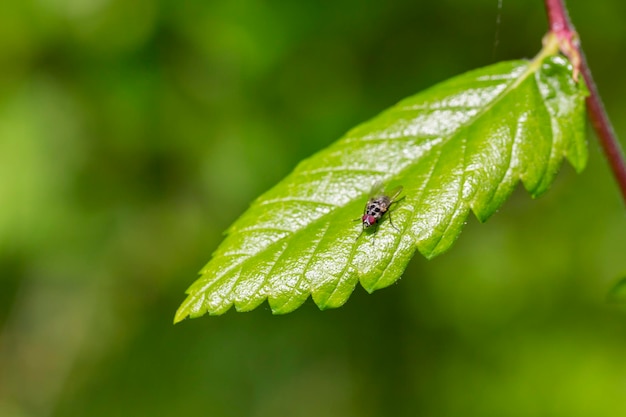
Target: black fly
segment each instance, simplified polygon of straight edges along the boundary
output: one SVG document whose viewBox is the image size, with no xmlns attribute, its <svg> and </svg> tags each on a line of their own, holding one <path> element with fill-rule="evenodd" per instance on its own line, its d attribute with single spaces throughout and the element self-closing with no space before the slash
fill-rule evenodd
<svg viewBox="0 0 626 417">
<path fill-rule="evenodd" d="M 378 183 L 374 188 L 372 193 L 365 207 L 363 215 L 360 220 L 362 223 L 362 230 L 356 239 L 360 237 L 366 229 L 378 223 L 386 212 L 388 211 L 391 205 L 399 201 L 397 198 L 403 190 L 403 186 L 399 186 L 388 192 L 383 192 L 381 187 Z M 389 218 L 391 225 L 395 228 L 391 219 L 391 214 L 389 214 Z"/>
</svg>

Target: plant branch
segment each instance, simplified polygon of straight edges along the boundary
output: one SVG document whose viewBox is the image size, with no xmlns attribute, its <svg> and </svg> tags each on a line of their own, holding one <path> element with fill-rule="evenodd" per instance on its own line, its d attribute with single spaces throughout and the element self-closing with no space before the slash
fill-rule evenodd
<svg viewBox="0 0 626 417">
<path fill-rule="evenodd" d="M 587 62 L 574 27 L 570 20 L 563 0 L 544 0 L 548 16 L 550 30 L 559 40 L 561 52 L 567 56 L 574 67 L 573 75 L 576 80 L 580 72 L 583 77 L 590 92 L 586 100 L 588 112 L 594 128 L 606 157 L 611 167 L 614 176 L 620 188 L 625 204 L 626 202 L 626 159 L 603 104 Z"/>
</svg>

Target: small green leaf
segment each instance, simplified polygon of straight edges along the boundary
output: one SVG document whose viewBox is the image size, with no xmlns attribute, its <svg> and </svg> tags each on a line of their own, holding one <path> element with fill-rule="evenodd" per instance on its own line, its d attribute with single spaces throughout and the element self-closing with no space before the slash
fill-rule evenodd
<svg viewBox="0 0 626 417">
<path fill-rule="evenodd" d="M 585 167 L 587 152 L 584 131 L 584 100 L 588 90 L 573 80 L 569 63 L 562 56 L 548 56 L 529 61 L 504 62 L 458 76 L 407 99 L 351 131 L 331 146 L 299 164 L 289 176 L 259 198 L 230 228 L 225 239 L 201 272 L 201 277 L 187 290 L 188 296 L 175 315 L 175 322 L 207 313 L 222 314 L 233 305 L 239 311 L 249 311 L 268 300 L 274 314 L 288 313 L 299 307 L 310 295 L 321 310 L 343 305 L 359 282 L 369 292 L 391 285 L 400 277 L 416 249 L 429 259 L 447 250 L 458 236 L 470 210 L 483 222 L 499 208 L 520 180 L 534 198 L 547 190 L 565 157 L 579 172 Z M 361 216 L 372 185 L 381 181 L 387 189 L 404 186 L 400 199 L 383 217 L 377 229 L 373 226 L 360 236 L 362 225 L 354 220 Z"/>
</svg>

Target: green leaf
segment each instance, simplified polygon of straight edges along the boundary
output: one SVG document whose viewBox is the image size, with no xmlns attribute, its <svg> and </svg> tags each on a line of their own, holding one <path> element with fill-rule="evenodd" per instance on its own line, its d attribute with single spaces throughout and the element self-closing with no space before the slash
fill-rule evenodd
<svg viewBox="0 0 626 417">
<path fill-rule="evenodd" d="M 471 209 L 481 222 L 494 213 L 511 193 L 519 180 L 533 197 L 542 194 L 551 184 L 565 156 L 578 172 L 584 168 L 587 157 L 584 110 L 585 86 L 573 81 L 570 64 L 560 56 L 548 56 L 529 61 L 503 62 L 458 76 L 404 100 L 371 120 L 356 127 L 334 144 L 299 164 L 289 176 L 256 200 L 232 226 L 211 260 L 201 271 L 201 277 L 187 290 L 188 296 L 175 315 L 175 322 L 207 313 L 222 314 L 233 305 L 239 311 L 250 311 L 267 299 L 274 314 L 288 313 L 299 307 L 310 295 L 320 309 L 339 307 L 346 302 L 358 282 L 369 292 L 391 285 L 399 278 L 417 249 L 429 259 L 447 250 L 458 236 Z M 381 181 L 387 189 L 404 186 L 399 199 L 382 218 L 378 227 L 370 227 L 360 237 L 361 223 L 353 221 L 361 216 L 373 185 Z"/>
</svg>

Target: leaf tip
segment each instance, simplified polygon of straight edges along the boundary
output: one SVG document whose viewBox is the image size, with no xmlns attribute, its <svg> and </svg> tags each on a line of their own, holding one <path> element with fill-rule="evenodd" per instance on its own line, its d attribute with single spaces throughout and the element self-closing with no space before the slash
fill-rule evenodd
<svg viewBox="0 0 626 417">
<path fill-rule="evenodd" d="M 298 308 L 306 301 L 307 297 L 297 297 L 286 297 L 276 298 L 268 297 L 268 303 L 273 315 L 282 315 L 287 314 L 292 312 Z"/>
<path fill-rule="evenodd" d="M 193 294 L 189 294 L 180 306 L 176 312 L 174 319 L 174 324 L 184 320 L 188 317 L 193 318 L 199 317 L 205 314 L 207 310 L 203 303 L 205 298 L 199 297 Z"/>
<path fill-rule="evenodd" d="M 186 319 L 189 315 L 188 311 L 181 306 L 176 312 L 173 322 L 174 325 Z"/>
<path fill-rule="evenodd" d="M 193 296 L 189 295 L 176 311 L 176 313 L 174 316 L 174 324 L 179 323 L 189 317 L 192 311 L 191 300 L 192 302 L 192 297 Z"/>
</svg>

